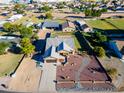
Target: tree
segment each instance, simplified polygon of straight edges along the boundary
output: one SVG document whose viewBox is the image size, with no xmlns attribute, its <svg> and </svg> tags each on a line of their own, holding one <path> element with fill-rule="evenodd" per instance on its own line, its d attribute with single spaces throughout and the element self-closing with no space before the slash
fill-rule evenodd
<svg viewBox="0 0 124 93">
<path fill-rule="evenodd" d="M 106 42 L 107 41 L 107 37 L 105 35 L 101 35 L 99 38 L 99 41 L 102 42 Z"/>
<path fill-rule="evenodd" d="M 105 51 L 102 47 L 96 46 L 95 45 L 94 51 L 98 57 L 104 57 L 105 55 Z"/>
<path fill-rule="evenodd" d="M 21 43 L 20 41 L 21 49 L 22 53 L 26 54 L 27 56 L 34 52 L 35 47 L 34 47 L 30 41 L 30 39 L 28 38 L 22 38 Z"/>
<path fill-rule="evenodd" d="M 9 43 L 1 42 L 0 45 L 0 55 L 6 54 L 4 53 L 7 51 L 5 51 L 8 46 L 9 48 Z"/>
<path fill-rule="evenodd" d="M 57 4 L 57 8 L 60 9 L 64 8 L 64 2 L 59 3 Z"/>
<path fill-rule="evenodd" d="M 101 34 L 101 32 L 97 32 L 97 30 L 94 34 L 93 38 L 95 38 L 97 42 L 106 42 L 107 41 L 107 37 L 106 36 Z"/>
<path fill-rule="evenodd" d="M 48 6 L 44 6 L 43 8 L 42 6 L 42 10 L 45 12 L 47 12 L 51 10 L 52 9 Z"/>
<path fill-rule="evenodd" d="M 49 12 L 47 13 L 46 14 L 46 18 L 48 19 L 52 19 L 53 17 L 51 13 Z"/>
<path fill-rule="evenodd" d="M 12 24 L 8 22 L 9 23 L 5 23 L 3 26 L 4 30 L 9 33 L 11 34 L 18 31 L 19 27 L 19 25 L 13 24 Z"/>
<path fill-rule="evenodd" d="M 31 27 L 26 27 L 21 25 L 19 29 L 19 31 L 22 37 L 26 37 L 31 38 L 33 34 L 33 28 Z"/>
<path fill-rule="evenodd" d="M 75 13 L 80 13 L 81 12 L 79 8 L 74 8 L 73 11 Z"/>
<path fill-rule="evenodd" d="M 25 37 L 21 39 L 20 45 L 23 47 L 31 43 L 29 38 L 28 38 Z"/>
<path fill-rule="evenodd" d="M 22 4 L 16 4 L 14 7 L 14 11 L 15 11 L 19 14 L 23 14 L 24 12 L 24 8 L 25 10 L 26 6 Z"/>
<path fill-rule="evenodd" d="M 4 30 L 8 32 L 9 31 L 11 26 L 12 26 L 11 23 L 8 22 L 3 25 Z"/>
<path fill-rule="evenodd" d="M 21 49 L 22 53 L 23 53 L 27 56 L 34 52 L 35 47 L 31 44 L 29 44 L 23 47 L 21 47 Z"/>
</svg>

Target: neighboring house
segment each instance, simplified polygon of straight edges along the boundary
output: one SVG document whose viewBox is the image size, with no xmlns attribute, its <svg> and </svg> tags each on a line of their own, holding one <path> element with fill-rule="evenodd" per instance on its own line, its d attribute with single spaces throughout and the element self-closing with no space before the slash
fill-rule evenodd
<svg viewBox="0 0 124 93">
<path fill-rule="evenodd" d="M 6 16 L 11 12 L 7 11 L 3 11 L 1 14 L 1 15 Z"/>
<path fill-rule="evenodd" d="M 45 50 L 44 59 L 45 62 L 65 62 L 65 56 L 69 54 L 74 54 L 75 51 L 74 42 L 73 38 L 69 37 L 58 37 L 54 38 L 48 38 L 47 41 Z"/>
<path fill-rule="evenodd" d="M 82 20 L 83 21 L 78 21 L 80 20 L 76 21 L 76 22 L 82 31 L 87 32 L 92 32 L 92 29 L 88 26 L 86 22 Z"/>
<path fill-rule="evenodd" d="M 22 18 L 24 16 L 21 14 L 16 14 L 18 15 L 14 15 L 10 17 L 7 21 L 13 22 L 17 20 Z"/>
<path fill-rule="evenodd" d="M 20 42 L 20 38 L 19 37 L 9 36 L 0 36 L 0 42 L 10 42 L 19 43 Z"/>
<path fill-rule="evenodd" d="M 64 32 L 68 32 L 75 31 L 75 26 L 73 22 L 67 21 L 66 22 L 62 24 L 62 31 Z"/>
<path fill-rule="evenodd" d="M 45 29 L 49 29 L 60 30 L 60 24 L 58 22 L 54 21 L 46 21 L 44 22 L 43 22 L 40 28 Z M 39 24 L 39 26 L 40 26 L 40 25 Z"/>
</svg>

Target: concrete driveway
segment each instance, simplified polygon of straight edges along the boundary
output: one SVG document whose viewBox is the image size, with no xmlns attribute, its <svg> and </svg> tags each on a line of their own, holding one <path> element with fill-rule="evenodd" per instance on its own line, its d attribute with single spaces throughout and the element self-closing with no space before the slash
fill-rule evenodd
<svg viewBox="0 0 124 93">
<path fill-rule="evenodd" d="M 43 71 L 40 83 L 39 88 L 39 92 L 48 92 L 55 93 L 56 92 L 56 88 L 55 85 L 56 85 L 54 81 L 56 80 L 56 66 L 52 63 L 44 63 L 43 67 Z"/>
</svg>

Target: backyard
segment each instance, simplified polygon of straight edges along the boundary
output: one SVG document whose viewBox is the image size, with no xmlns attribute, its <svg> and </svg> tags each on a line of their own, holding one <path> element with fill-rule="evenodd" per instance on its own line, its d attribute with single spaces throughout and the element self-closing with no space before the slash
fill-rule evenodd
<svg viewBox="0 0 124 93">
<path fill-rule="evenodd" d="M 98 20 L 86 20 L 87 24 L 92 27 L 95 28 L 101 29 L 104 30 L 108 30 L 115 29 L 116 30 L 117 29 L 124 30 L 124 24 L 123 26 L 124 22 L 124 18 L 120 18 L 122 19 L 119 18 L 117 19 L 112 19 Z"/>
<path fill-rule="evenodd" d="M 106 19 L 107 22 L 111 22 L 109 23 L 111 24 L 117 28 L 123 30 L 124 30 L 124 18 L 120 18 L 122 19 Z"/>
<path fill-rule="evenodd" d="M 3 76 L 10 74 L 13 70 L 14 71 L 18 64 L 18 63 L 20 60 L 22 56 L 23 55 L 16 54 L 8 53 L 4 55 L 0 55 L 0 77 Z"/>
<path fill-rule="evenodd" d="M 102 29 L 100 30 L 104 30 L 117 29 L 114 27 L 110 24 L 102 20 L 86 20 L 87 24 L 93 28 Z"/>
</svg>

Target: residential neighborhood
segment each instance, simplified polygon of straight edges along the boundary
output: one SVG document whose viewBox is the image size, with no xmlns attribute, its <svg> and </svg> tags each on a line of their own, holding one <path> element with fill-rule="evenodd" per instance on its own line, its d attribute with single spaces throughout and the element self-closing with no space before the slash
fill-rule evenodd
<svg viewBox="0 0 124 93">
<path fill-rule="evenodd" d="M 69 93 L 104 92 L 124 92 L 124 28 L 124 0 L 0 0 L 0 93 L 64 93 Z"/>
</svg>

